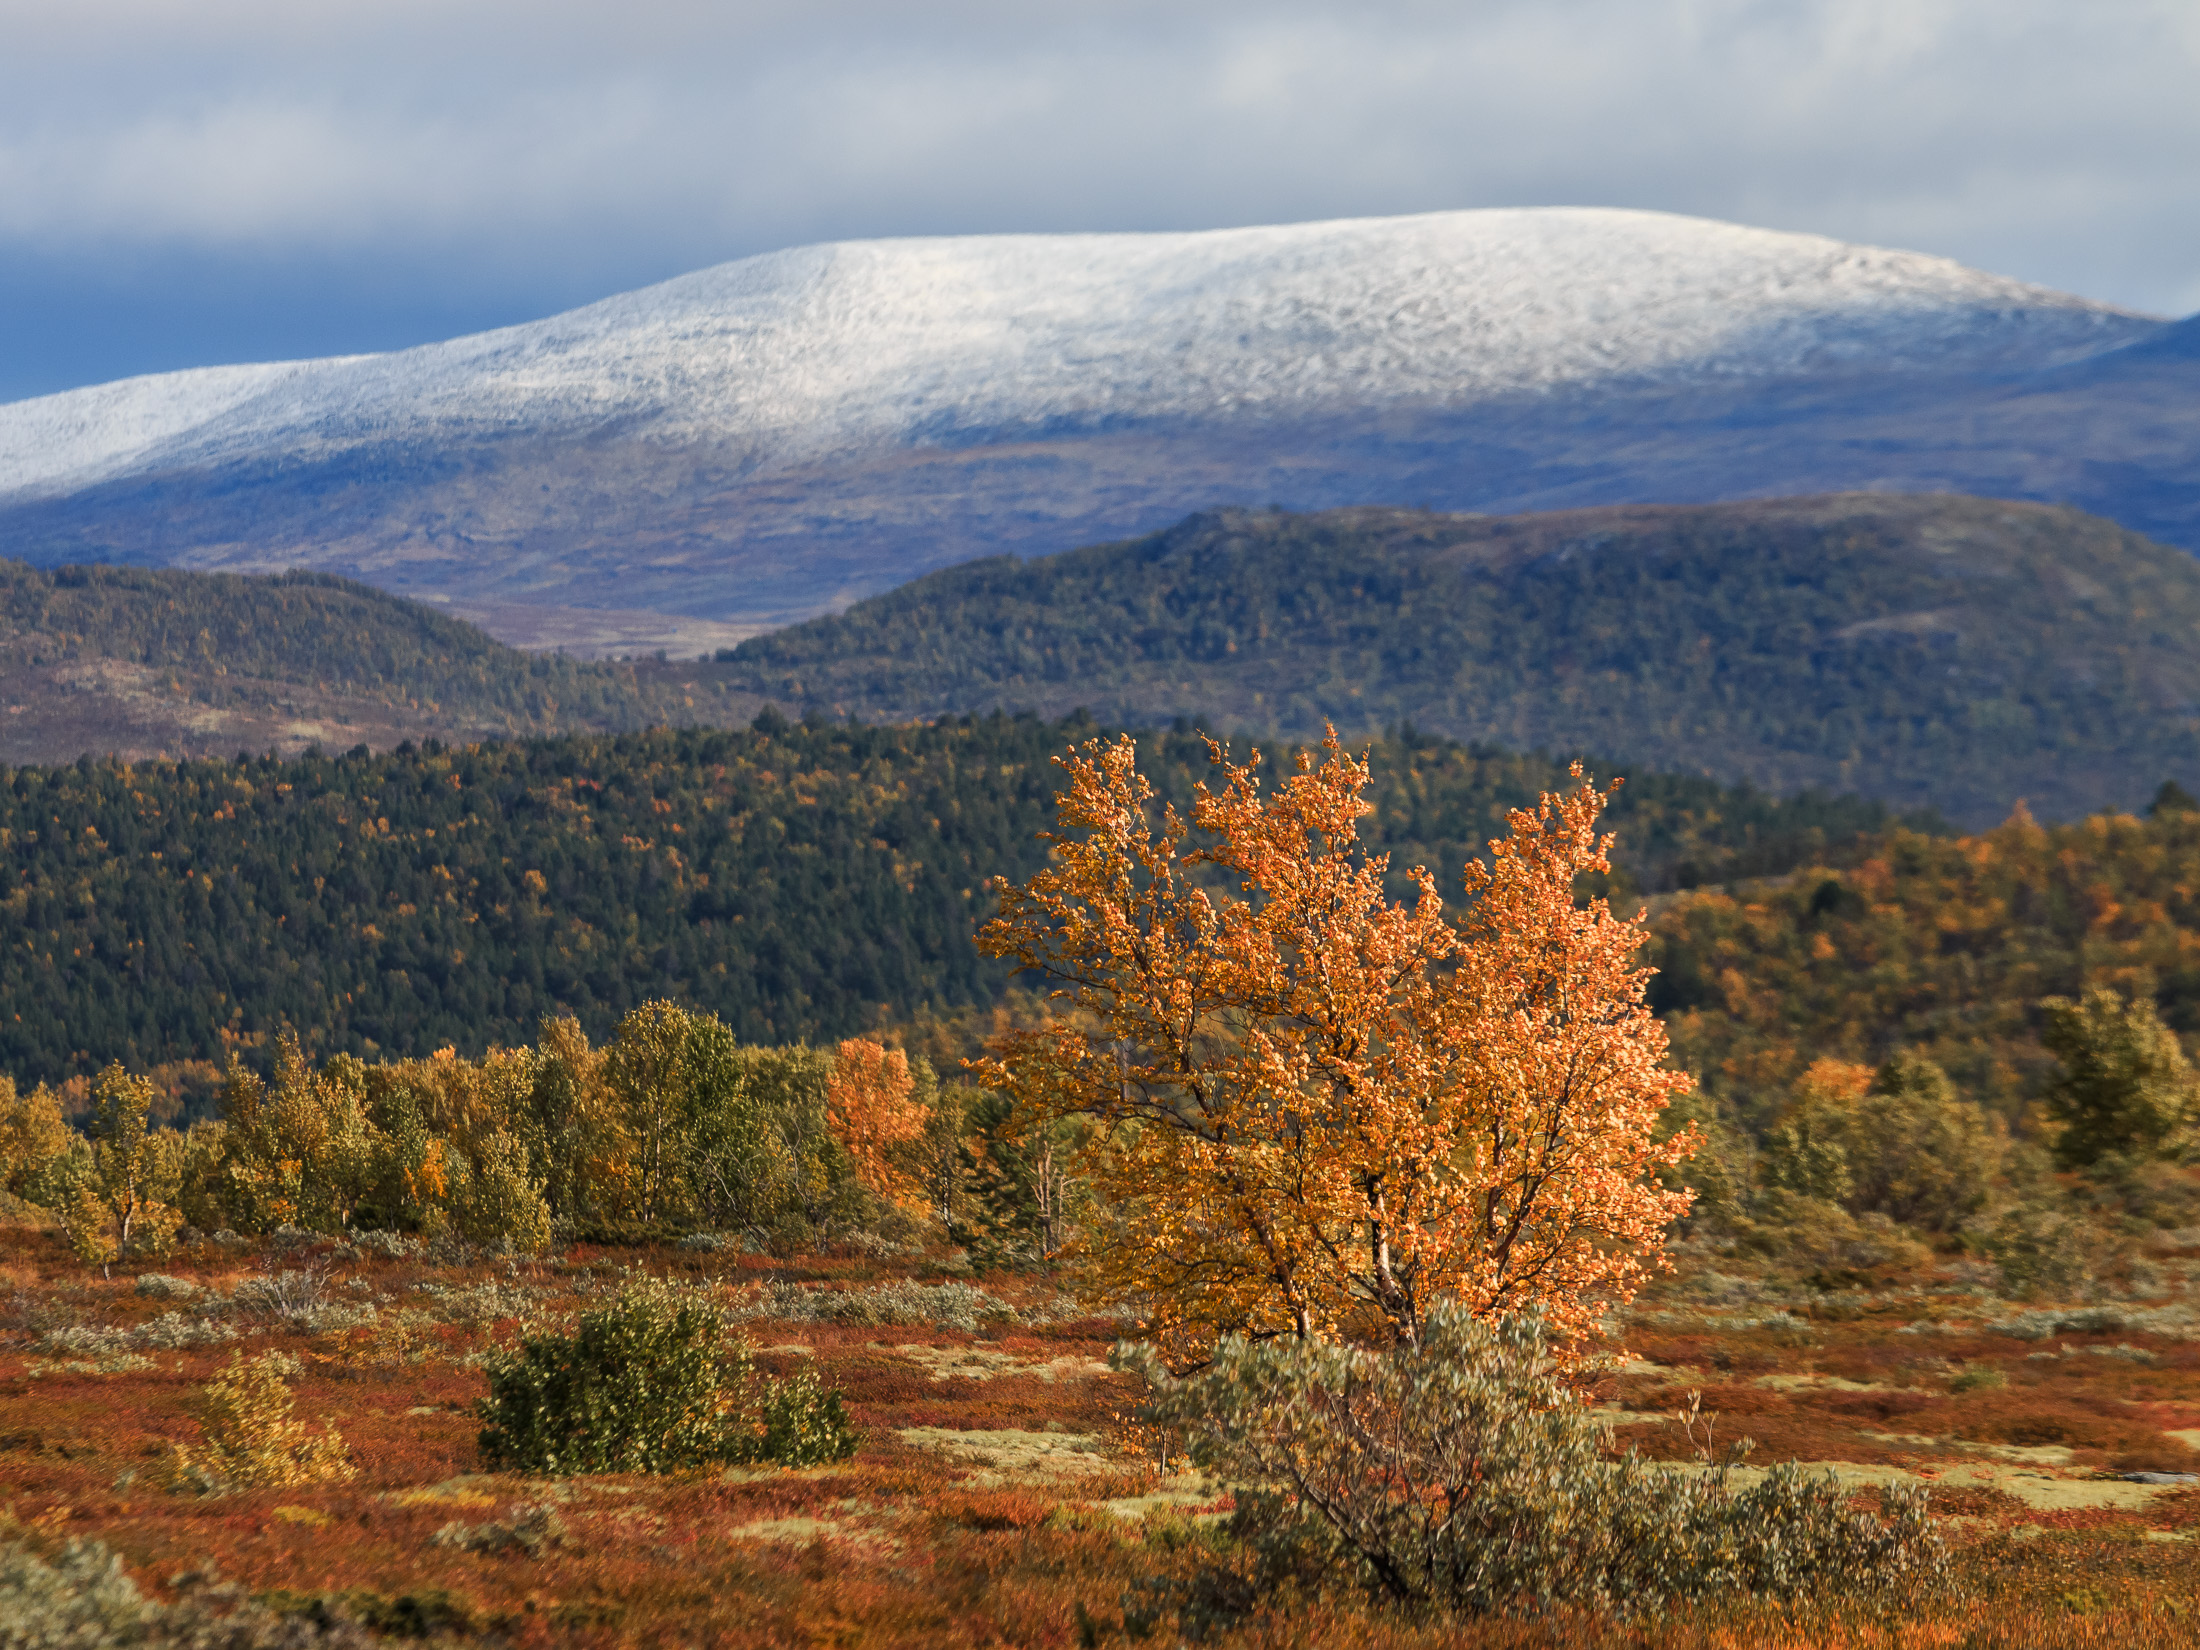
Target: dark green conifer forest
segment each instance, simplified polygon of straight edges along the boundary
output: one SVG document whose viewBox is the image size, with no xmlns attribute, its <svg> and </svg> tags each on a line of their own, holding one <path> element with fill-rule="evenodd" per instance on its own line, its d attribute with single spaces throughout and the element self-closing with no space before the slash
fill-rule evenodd
<svg viewBox="0 0 2200 1650">
<path fill-rule="evenodd" d="M 749 729 L 669 731 L 224 761 L 78 763 L 1 772 L 0 1067 L 23 1081 L 61 1081 L 119 1060 L 138 1068 L 264 1049 L 286 1025 L 315 1050 L 387 1058 L 532 1041 L 543 1015 L 568 1010 L 599 1037 L 636 1004 L 664 997 L 720 1016 L 744 1043 L 839 1037 L 897 1018 L 996 1002 L 1010 982 L 972 943 L 991 877 L 1025 878 L 1039 865 L 1057 783 L 1049 758 L 1098 726 L 1002 717 L 888 728 L 786 722 L 768 713 Z M 1697 778 L 1632 777 L 1610 819 L 1621 836 L 1620 887 L 1659 890 L 1825 862 L 1892 819 L 1877 803 L 1808 796 L 1783 801 Z M 1461 863 L 1504 829 L 1504 810 L 1566 780 L 1560 760 L 1460 746 L 1400 730 L 1375 745 L 1374 846 L 1393 852 L 1393 875 L 1426 862 L 1451 886 Z M 1182 800 L 1207 767 L 1205 744 L 1184 728 L 1143 743 L 1161 793 Z"/>
</svg>

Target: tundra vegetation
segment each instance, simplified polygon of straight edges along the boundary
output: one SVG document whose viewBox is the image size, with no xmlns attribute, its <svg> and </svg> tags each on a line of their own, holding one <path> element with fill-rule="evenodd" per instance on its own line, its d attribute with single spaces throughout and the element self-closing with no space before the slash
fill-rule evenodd
<svg viewBox="0 0 2200 1650">
<path fill-rule="evenodd" d="M 1175 794 L 1126 741 L 1092 737 L 1065 755 L 1050 854 L 1011 866 L 982 946 L 1040 990 L 813 1046 L 762 1043 L 699 1004 L 640 1000 L 600 1032 L 553 1012 L 508 1044 L 377 1058 L 295 1036 L 235 1039 L 208 1116 L 179 1116 L 161 1079 L 116 1060 L 69 1086 L 0 1087 L 0 1643 L 305 1645 L 434 1638 L 456 1643 L 2041 1646 L 2195 1642 L 2200 1518 L 2200 1095 L 2185 1047 L 2181 871 L 2200 823 L 2167 791 L 2152 816 L 1949 841 L 1898 827 L 1788 874 L 1658 893 L 1648 914 L 1600 828 L 1612 791 L 1561 772 L 1451 884 L 1386 858 L 1366 804 L 1406 792 L 1339 747 L 1290 755 L 1279 783 L 1229 755 Z"/>
</svg>

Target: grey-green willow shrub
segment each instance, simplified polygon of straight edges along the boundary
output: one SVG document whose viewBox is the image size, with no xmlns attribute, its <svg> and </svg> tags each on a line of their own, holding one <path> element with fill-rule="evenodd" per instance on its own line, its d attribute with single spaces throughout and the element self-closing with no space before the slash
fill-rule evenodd
<svg viewBox="0 0 2200 1650">
<path fill-rule="evenodd" d="M 370 1650 L 381 1642 L 355 1623 L 330 1612 L 315 1620 L 275 1614 L 232 1585 L 207 1585 L 168 1605 L 144 1596 L 114 1553 L 98 1542 L 71 1543 L 58 1555 L 48 1560 L 15 1543 L 0 1544 L 0 1650 Z"/>
<path fill-rule="evenodd" d="M 926 1325 L 975 1333 L 985 1323 L 1014 1323 L 1020 1316 L 1015 1307 L 975 1285 L 954 1281 L 928 1286 L 907 1278 L 856 1290 L 809 1289 L 778 1282 L 768 1285 L 760 1298 L 742 1315 L 785 1321 L 881 1326 Z"/>
<path fill-rule="evenodd" d="M 847 1458 L 858 1444 L 840 1392 L 824 1390 L 808 1372 L 777 1382 L 754 1371 L 744 1342 L 726 1342 L 717 1305 L 701 1295 L 661 1284 L 630 1285 L 606 1308 L 581 1314 L 571 1332 L 545 1331 L 523 1337 L 518 1347 L 489 1361 L 480 1448 L 489 1465 L 552 1474 L 671 1470 L 710 1463 L 768 1461 L 800 1466 Z"/>
<path fill-rule="evenodd" d="M 1432 1312 L 1421 1345 L 1380 1354 L 1326 1343 L 1225 1341 L 1208 1372 L 1172 1380 L 1148 1348 L 1119 1348 L 1119 1361 L 1144 1372 L 1157 1390 L 1151 1418 L 1186 1435 L 1196 1461 L 1241 1487 L 1239 1525 L 1271 1577 L 1347 1577 L 1398 1603 L 1479 1615 L 1575 1606 L 1635 1614 L 1720 1595 L 1914 1594 L 1941 1584 L 1945 1559 L 1920 1492 L 1888 1492 L 1882 1518 L 1848 1510 L 1833 1479 L 1787 1464 L 1759 1476 L 1721 1467 L 1678 1469 L 1610 1455 L 1604 1433 L 1560 1374 L 1534 1321 L 1480 1322 L 1455 1307 Z"/>
</svg>

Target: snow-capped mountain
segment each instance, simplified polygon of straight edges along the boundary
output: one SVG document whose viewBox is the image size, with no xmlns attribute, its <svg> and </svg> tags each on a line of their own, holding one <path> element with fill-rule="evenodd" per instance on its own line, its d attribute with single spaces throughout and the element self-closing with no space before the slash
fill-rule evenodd
<svg viewBox="0 0 2200 1650">
<path fill-rule="evenodd" d="M 0 529 L 38 561 L 117 558 L 212 566 L 324 565 L 423 595 L 738 617 L 809 610 L 987 550 L 1043 551 L 1230 501 L 1512 503 L 1534 471 L 1529 502 L 1595 502 L 1856 484 L 1855 474 L 1782 476 L 1778 463 L 1711 480 L 1701 442 L 1675 455 L 1674 432 L 1706 417 L 1726 449 L 1751 446 L 1759 402 L 1805 400 L 1770 421 L 1820 430 L 1832 402 L 1853 422 L 1954 384 L 2005 387 L 2154 338 L 2165 323 L 1925 256 L 1648 212 L 1545 209 L 1463 212 L 1190 234 L 976 237 L 835 243 L 730 263 L 524 326 L 390 354 L 163 374 L 0 406 Z M 1919 475 L 1885 462 L 1864 484 L 1964 486 L 1961 473 Z M 1920 412 L 1919 441 L 1946 445 L 1945 420 Z M 1553 466 L 1581 473 L 1550 496 Z"/>
</svg>

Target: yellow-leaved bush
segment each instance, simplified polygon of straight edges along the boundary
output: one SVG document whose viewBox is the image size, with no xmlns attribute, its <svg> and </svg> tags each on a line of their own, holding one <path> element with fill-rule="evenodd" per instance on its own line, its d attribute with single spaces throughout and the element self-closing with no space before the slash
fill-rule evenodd
<svg viewBox="0 0 2200 1650">
<path fill-rule="evenodd" d="M 348 1480 L 355 1475 L 345 1443 L 332 1426 L 315 1431 L 293 1417 L 294 1399 L 287 1378 L 296 1363 L 273 1352 L 249 1360 L 241 1353 L 233 1355 L 228 1366 L 202 1389 L 200 1405 L 201 1439 L 197 1445 L 172 1444 L 162 1477 L 168 1488 L 207 1494 Z"/>
</svg>

